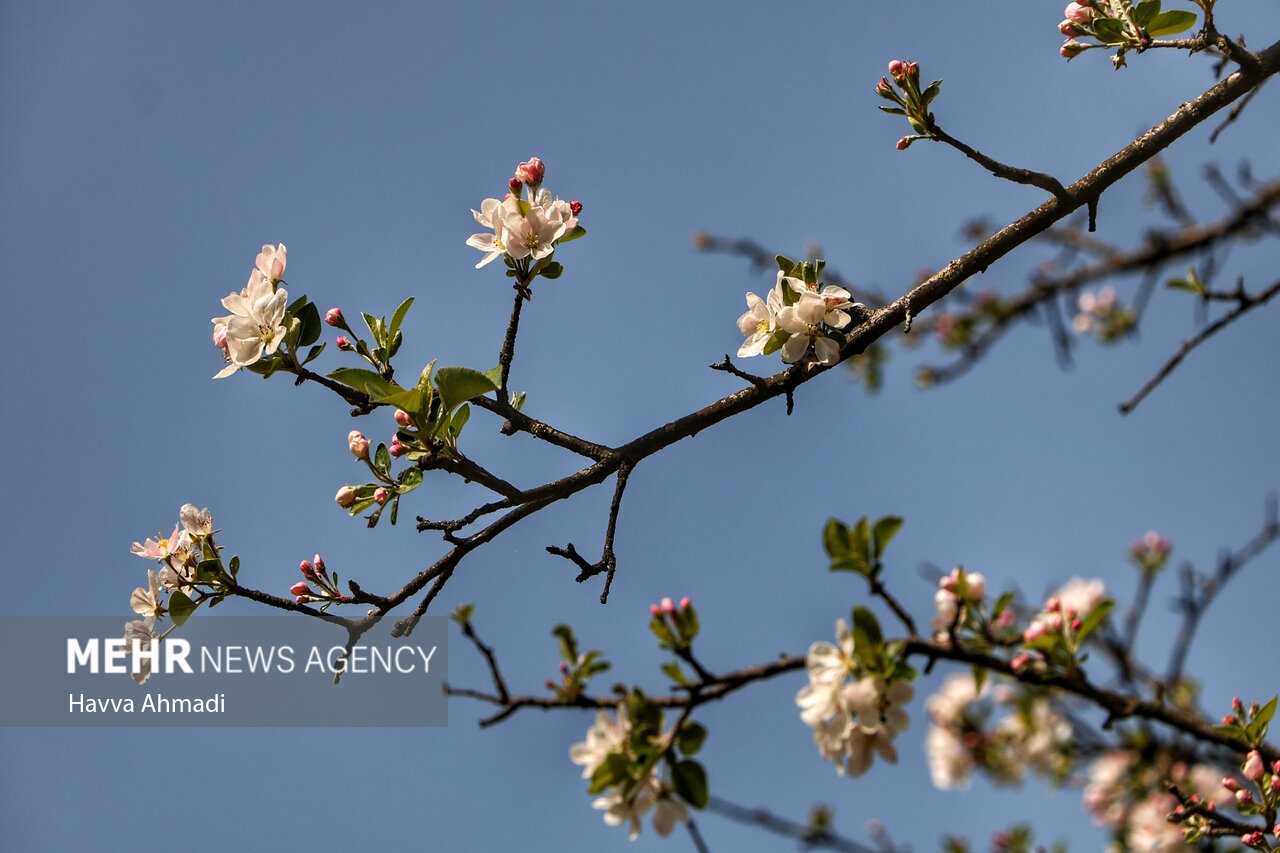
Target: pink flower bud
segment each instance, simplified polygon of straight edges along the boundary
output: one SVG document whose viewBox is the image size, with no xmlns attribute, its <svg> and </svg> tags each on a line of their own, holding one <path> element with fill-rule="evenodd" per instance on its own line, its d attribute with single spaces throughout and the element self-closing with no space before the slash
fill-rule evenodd
<svg viewBox="0 0 1280 853">
<path fill-rule="evenodd" d="M 1079 631 L 1082 624 L 1081 620 L 1077 618 L 1071 620 L 1070 626 L 1073 631 Z"/>
<path fill-rule="evenodd" d="M 522 182 L 536 186 L 542 182 L 545 172 L 545 165 L 538 157 L 532 157 L 527 161 L 520 163 L 517 167 L 515 173 L 515 178 Z"/>
<path fill-rule="evenodd" d="M 1222 724 L 1230 726 L 1230 725 L 1234 725 L 1238 722 L 1234 715 L 1225 715 L 1222 719 Z"/>
<path fill-rule="evenodd" d="M 1261 832 L 1256 831 L 1254 832 L 1245 834 L 1241 836 L 1241 842 L 1245 845 L 1250 847 L 1261 846 L 1264 837 Z"/>
<path fill-rule="evenodd" d="M 570 201 L 570 208 L 571 212 L 575 217 L 579 215 L 583 209 L 583 205 L 581 201 L 577 199 Z"/>
<path fill-rule="evenodd" d="M 348 443 L 350 451 L 356 459 L 364 460 L 368 459 L 369 455 L 370 442 L 359 430 L 352 430 L 348 436 Z"/>
<path fill-rule="evenodd" d="M 657 618 L 662 615 L 662 611 L 661 607 L 657 604 L 651 604 L 649 610 L 653 617 Z"/>
<path fill-rule="evenodd" d="M 511 196 L 518 196 L 521 192 L 523 186 L 520 180 L 513 176 L 508 183 Z"/>
<path fill-rule="evenodd" d="M 968 591 L 968 596 L 971 601 L 979 601 L 985 596 L 985 577 L 980 573 L 975 572 L 966 574 L 966 584 Z"/>
<path fill-rule="evenodd" d="M 335 307 L 328 310 L 325 315 L 325 322 L 332 327 L 341 328 L 346 328 L 347 326 L 344 316 L 341 310 Z"/>
<path fill-rule="evenodd" d="M 1032 662 L 1032 656 L 1026 653 L 1020 653 L 1010 661 L 1010 665 L 1013 671 L 1019 673 L 1027 669 Z"/>
<path fill-rule="evenodd" d="M 318 573 L 324 573 L 326 569 L 324 561 L 318 553 L 314 555 L 313 561 L 315 568 Z"/>
<path fill-rule="evenodd" d="M 1239 697 L 1233 697 L 1232 704 L 1233 712 L 1237 715 L 1243 715 L 1244 711 L 1244 707 L 1242 702 Z"/>
<path fill-rule="evenodd" d="M 1061 46 L 1059 51 L 1060 55 L 1069 60 L 1088 49 L 1087 45 L 1069 38 Z"/>
<path fill-rule="evenodd" d="M 559 665 L 559 671 L 563 674 L 567 674 L 569 670 L 568 664 L 562 660 Z"/>
<path fill-rule="evenodd" d="M 913 138 L 909 136 L 905 136 L 900 138 L 895 145 L 896 149 L 900 151 L 909 148 L 913 141 Z"/>
<path fill-rule="evenodd" d="M 671 615 L 675 613 L 675 606 L 673 600 L 669 597 L 664 597 L 661 601 L 661 609 L 664 614 Z"/>
<path fill-rule="evenodd" d="M 397 436 L 393 436 L 389 446 L 389 452 L 392 457 L 398 458 L 406 452 L 404 446 L 399 441 Z"/>
<path fill-rule="evenodd" d="M 335 500 L 338 505 L 343 508 L 349 508 L 355 501 L 356 495 L 355 490 L 351 487 L 345 485 L 338 490 L 335 496 Z"/>
<path fill-rule="evenodd" d="M 1251 792 L 1245 789 L 1240 789 L 1235 791 L 1235 799 L 1238 805 L 1250 804 L 1253 800 Z"/>
<path fill-rule="evenodd" d="M 303 604 L 309 602 L 309 597 L 302 595 L 298 595 L 295 599 L 296 604 Z"/>
<path fill-rule="evenodd" d="M 1272 834 L 1280 838 L 1280 823 L 1277 823 L 1272 830 Z"/>
<path fill-rule="evenodd" d="M 1260 781 L 1265 772 L 1265 768 L 1262 758 L 1257 750 L 1253 750 L 1248 753 L 1242 769 L 1243 776 L 1255 782 Z"/>
<path fill-rule="evenodd" d="M 398 426 L 406 428 L 412 426 L 413 423 L 412 418 L 408 413 L 402 410 L 397 410 L 394 417 Z"/>
<path fill-rule="evenodd" d="M 1045 626 L 1048 631 L 1055 633 L 1062 629 L 1063 621 L 1062 616 L 1057 613 L 1049 613 L 1045 619 Z"/>
<path fill-rule="evenodd" d="M 336 339 L 336 345 L 340 351 L 349 351 L 353 350 L 353 347 L 349 341 L 345 336 L 339 335 Z"/>
<path fill-rule="evenodd" d="M 1273 776 L 1270 781 L 1269 786 L 1272 792 L 1275 793 L 1280 792 L 1280 776 Z"/>
<path fill-rule="evenodd" d="M 888 72 L 895 80 L 899 80 L 905 75 L 906 69 L 906 64 L 899 60 L 895 59 L 888 64 Z"/>
<path fill-rule="evenodd" d="M 1044 622 L 1038 620 L 1033 622 L 1023 631 L 1023 637 L 1024 643 L 1031 643 L 1044 636 L 1048 633 L 1047 628 Z"/>
<path fill-rule="evenodd" d="M 290 588 L 290 592 L 296 596 L 303 596 L 309 593 L 310 589 L 308 585 L 305 581 L 299 581 Z"/>
<path fill-rule="evenodd" d="M 1064 20 L 1058 24 L 1058 29 L 1061 34 L 1066 37 L 1071 38 L 1085 35 L 1085 30 L 1080 27 L 1076 24 L 1068 20 Z"/>
<path fill-rule="evenodd" d="M 1092 14 L 1091 10 L 1076 2 L 1072 2 L 1067 5 L 1064 11 L 1064 17 L 1070 22 L 1076 24 L 1086 24 L 1091 20 Z"/>
<path fill-rule="evenodd" d="M 688 609 L 691 605 L 691 599 L 686 596 L 681 599 L 679 606 L 680 610 L 684 610 Z"/>
<path fill-rule="evenodd" d="M 905 71 L 908 77 L 914 78 L 918 78 L 919 72 L 919 66 L 917 62 L 911 61 L 913 62 L 907 62 L 905 66 Z"/>
<path fill-rule="evenodd" d="M 304 577 L 310 578 L 314 576 L 314 567 L 310 561 L 302 560 L 299 566 L 300 571 Z"/>
<path fill-rule="evenodd" d="M 1239 790 L 1239 783 L 1232 777 L 1223 777 L 1220 785 L 1227 790 L 1233 792 Z"/>
<path fill-rule="evenodd" d="M 1052 596 L 1045 601 L 1044 609 L 1049 612 L 1055 612 L 1061 609 L 1060 599 L 1056 596 Z"/>
<path fill-rule="evenodd" d="M 380 487 L 374 491 L 373 500 L 380 506 L 385 505 L 390 498 L 390 493 L 385 487 Z"/>
<path fill-rule="evenodd" d="M 877 94 L 883 97 L 891 97 L 892 93 L 892 87 L 887 78 L 882 77 L 876 85 L 875 90 Z"/>
</svg>

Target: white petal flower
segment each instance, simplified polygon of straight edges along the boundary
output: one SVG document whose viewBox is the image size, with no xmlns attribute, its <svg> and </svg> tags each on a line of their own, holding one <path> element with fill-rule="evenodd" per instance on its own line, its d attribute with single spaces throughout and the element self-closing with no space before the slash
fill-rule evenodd
<svg viewBox="0 0 1280 853">
<path fill-rule="evenodd" d="M 506 230 L 507 254 L 514 259 L 518 260 L 528 257 L 539 260 L 551 254 L 555 249 L 554 243 L 566 232 L 565 221 L 558 215 L 548 215 L 547 209 L 539 205 L 531 205 L 526 213 L 521 213 L 519 209 L 513 211 L 505 211 L 503 224 Z"/>
<path fill-rule="evenodd" d="M 604 761 L 611 752 L 623 752 L 630 728 L 626 715 L 625 706 L 620 705 L 616 713 L 616 720 L 603 710 L 598 711 L 596 720 L 587 733 L 586 740 L 573 745 L 570 750 L 570 758 L 573 763 L 583 765 L 582 778 L 589 778 Z"/>
<path fill-rule="evenodd" d="M 1085 617 L 1107 597 L 1103 581 L 1099 579 L 1085 579 L 1077 577 L 1071 579 L 1055 593 L 1064 611 L 1074 611 L 1075 616 Z"/>
<path fill-rule="evenodd" d="M 654 793 L 650 785 L 640 785 L 629 799 L 624 799 L 619 788 L 612 789 L 609 793 L 593 801 L 592 807 L 605 810 L 603 820 L 607 825 L 616 826 L 626 821 L 629 825 L 629 838 L 634 841 L 641 833 L 641 818 L 653 807 L 655 800 Z"/>
<path fill-rule="evenodd" d="M 806 292 L 793 304 L 783 308 L 777 314 L 777 324 L 791 335 L 782 348 L 784 362 L 795 363 L 801 360 L 812 343 L 816 360 L 825 365 L 832 365 L 838 361 L 839 345 L 827 336 L 822 326 L 828 313 L 827 301 L 815 293 Z M 837 311 L 832 313 L 835 320 L 844 315 L 844 323 L 849 319 L 843 312 Z"/>
<path fill-rule="evenodd" d="M 477 222 L 483 227 L 490 229 L 493 233 L 477 233 L 467 239 L 466 244 L 485 253 L 484 257 L 475 265 L 477 269 L 486 265 L 506 252 L 504 214 L 508 207 L 514 209 L 514 202 L 509 203 L 490 198 L 483 201 L 479 212 L 473 209 L 472 213 Z"/>
<path fill-rule="evenodd" d="M 268 244 L 262 246 L 262 250 L 257 256 L 255 264 L 257 270 L 273 285 L 279 283 L 283 278 L 287 262 L 287 250 L 284 244 L 273 247 Z"/>
<path fill-rule="evenodd" d="M 155 560 L 166 560 L 171 556 L 188 546 L 189 538 L 180 525 L 176 525 L 169 537 L 164 537 L 158 534 L 156 539 L 147 538 L 143 543 L 134 542 L 131 547 L 131 552 L 142 557 Z"/>
<path fill-rule="evenodd" d="M 148 587 L 137 587 L 131 595 L 130 603 L 131 609 L 136 613 L 145 617 L 157 618 L 166 611 L 160 601 L 160 579 L 156 571 L 148 569 Z"/>
<path fill-rule="evenodd" d="M 180 520 L 187 534 L 192 537 L 201 537 L 210 535 L 212 531 L 212 525 L 211 514 L 208 508 L 200 509 L 193 504 L 187 503 L 180 508 Z"/>
<path fill-rule="evenodd" d="M 250 275 L 246 288 L 223 299 L 222 304 L 232 313 L 224 317 L 212 318 L 216 329 L 225 329 L 226 356 L 230 363 L 214 377 L 223 378 L 241 368 L 255 363 L 264 355 L 274 354 L 279 347 L 287 330 L 283 321 L 288 302 L 288 293 L 284 288 L 276 289 L 260 270 L 254 269 Z"/>
<path fill-rule="evenodd" d="M 153 642 L 158 642 L 154 631 L 155 623 L 154 617 L 149 616 L 143 619 L 135 620 L 126 623 L 124 635 L 125 648 L 131 655 L 134 641 L 138 641 L 141 650 L 149 650 Z M 133 680 L 140 685 L 146 682 L 151 674 L 151 658 L 143 657 L 138 672 L 132 674 Z"/>
<path fill-rule="evenodd" d="M 747 292 L 746 297 L 748 311 L 739 317 L 737 323 L 739 330 L 746 338 L 737 353 L 738 357 L 748 357 L 762 354 L 766 344 L 777 328 L 776 310 L 772 307 L 773 299 L 772 292 L 768 301 L 762 300 L 753 292 Z"/>
</svg>

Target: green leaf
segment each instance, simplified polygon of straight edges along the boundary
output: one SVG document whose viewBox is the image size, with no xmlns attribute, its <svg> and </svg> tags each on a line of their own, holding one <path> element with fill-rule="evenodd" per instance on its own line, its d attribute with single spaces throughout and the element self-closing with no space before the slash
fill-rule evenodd
<svg viewBox="0 0 1280 853">
<path fill-rule="evenodd" d="M 883 644 L 883 635 L 877 619 L 872 611 L 862 606 L 855 606 L 852 611 L 853 627 L 854 651 L 858 658 L 867 662 L 873 658 Z"/>
<path fill-rule="evenodd" d="M 878 561 L 889 543 L 904 524 L 904 520 L 900 517 L 894 516 L 886 516 L 879 519 L 875 524 L 873 531 L 873 537 L 874 547 L 873 556 Z"/>
<path fill-rule="evenodd" d="M 1155 16 L 1159 14 L 1161 8 L 1161 4 L 1160 0 L 1143 0 L 1143 2 L 1138 3 L 1134 11 L 1134 20 L 1141 27 L 1146 30 Z"/>
<path fill-rule="evenodd" d="M 552 633 L 558 640 L 562 657 L 567 663 L 576 664 L 578 657 L 578 646 L 572 628 L 565 624 L 559 624 L 553 628 Z"/>
<path fill-rule="evenodd" d="M 468 623 L 471 619 L 475 609 L 475 605 L 471 603 L 457 605 L 450 617 L 452 620 L 461 625 Z"/>
<path fill-rule="evenodd" d="M 558 245 L 572 241 L 586 235 L 586 229 L 580 225 L 576 225 L 574 229 L 567 234 L 561 237 L 557 242 Z"/>
<path fill-rule="evenodd" d="M 414 297 L 409 297 L 401 303 L 394 313 L 389 328 L 389 337 L 394 340 L 399 332 L 402 323 L 410 308 L 415 301 Z"/>
<path fill-rule="evenodd" d="M 374 343 L 376 347 L 380 348 L 386 345 L 385 325 L 385 321 L 370 314 L 362 311 L 361 313 L 366 325 L 369 329 Z"/>
<path fill-rule="evenodd" d="M 983 686 L 987 678 L 988 670 L 984 667 L 974 665 L 972 669 L 974 680 L 974 686 L 975 694 L 981 693 Z"/>
<path fill-rule="evenodd" d="M 183 625 L 198 606 L 184 593 L 180 590 L 174 590 L 170 596 L 168 605 L 169 613 L 176 627 Z"/>
<path fill-rule="evenodd" d="M 303 360 L 302 364 L 307 364 L 314 360 L 323 352 L 327 345 L 327 343 L 322 343 L 318 345 L 311 347 L 306 356 Z"/>
<path fill-rule="evenodd" d="M 682 728 L 677 739 L 677 746 L 681 753 L 687 756 L 692 756 L 700 750 L 708 734 L 706 728 L 697 722 L 687 722 Z"/>
<path fill-rule="evenodd" d="M 1123 31 L 1123 24 L 1117 19 L 1112 18 L 1098 17 L 1091 22 L 1093 34 L 1097 39 L 1107 44 L 1118 44 L 1124 40 Z"/>
<path fill-rule="evenodd" d="M 412 388 L 376 398 L 374 402 L 382 403 L 405 411 L 415 418 L 415 423 L 426 407 L 426 398 L 427 390 L 416 386 Z"/>
<path fill-rule="evenodd" d="M 687 677 L 686 677 L 678 663 L 674 662 L 669 662 L 664 664 L 660 667 L 661 671 L 665 674 L 677 685 L 684 685 L 688 683 Z"/>
<path fill-rule="evenodd" d="M 901 115 L 906 115 L 906 112 L 901 108 L 879 105 L 878 107 L 881 111 L 892 114 Z"/>
<path fill-rule="evenodd" d="M 314 303 L 307 303 L 305 307 L 296 315 L 302 325 L 297 342 L 297 347 L 307 347 L 313 345 L 319 339 L 323 327 L 318 310 Z"/>
<path fill-rule="evenodd" d="M 391 458 L 387 445 L 379 443 L 374 455 L 373 464 L 375 469 L 384 474 L 389 474 L 391 463 Z"/>
<path fill-rule="evenodd" d="M 1077 641 L 1082 643 L 1102 621 L 1114 607 L 1114 601 L 1104 600 L 1093 609 L 1082 621 L 1080 628 L 1077 632 Z"/>
<path fill-rule="evenodd" d="M 942 80 L 937 80 L 932 82 L 922 95 L 922 99 L 925 106 L 928 107 L 932 101 L 936 98 L 940 91 Z"/>
<path fill-rule="evenodd" d="M 398 492 L 391 502 L 390 521 L 393 526 L 397 523 L 398 515 L 398 509 L 400 501 L 400 496 Z M 335 574 L 335 585 L 336 583 L 336 572 Z"/>
<path fill-rule="evenodd" d="M 1254 717 L 1253 724 L 1259 727 L 1259 738 L 1265 737 L 1269 723 L 1275 713 L 1277 706 L 1277 701 L 1279 697 L 1273 696 L 1269 702 L 1264 705 Z"/>
<path fill-rule="evenodd" d="M 784 255 L 777 255 L 775 259 L 781 272 L 785 276 L 794 277 L 794 273 L 797 263 Z"/>
<path fill-rule="evenodd" d="M 401 476 L 400 481 L 400 493 L 406 493 L 415 489 L 420 486 L 423 480 L 423 474 L 422 470 L 416 467 L 411 467 L 406 469 Z"/>
<path fill-rule="evenodd" d="M 485 374 L 473 369 L 462 367 L 446 367 L 436 370 L 434 380 L 445 410 L 450 412 L 459 404 L 488 392 L 497 390 L 498 384 Z"/>
<path fill-rule="evenodd" d="M 218 581 L 222 576 L 222 570 L 221 561 L 217 559 L 207 559 L 199 562 L 196 567 L 196 581 L 203 583 L 213 583 Z"/>
<path fill-rule="evenodd" d="M 776 329 L 766 342 L 762 352 L 765 355 L 770 355 L 779 350 L 790 337 L 789 333 L 782 329 Z M 789 288 L 784 288 L 784 291 L 789 291 Z"/>
<path fill-rule="evenodd" d="M 992 612 L 992 621 L 1000 616 L 1013 602 L 1015 595 L 1012 591 L 1006 591 L 997 599 Z"/>
<path fill-rule="evenodd" d="M 709 797 L 708 785 L 705 770 L 698 762 L 691 760 L 685 760 L 677 763 L 672 770 L 672 779 L 676 794 L 687 803 L 698 809 L 702 809 L 706 807 Z"/>
<path fill-rule="evenodd" d="M 558 279 L 562 274 L 564 269 L 562 264 L 558 262 L 552 262 L 539 271 L 539 275 L 550 280 Z"/>
<path fill-rule="evenodd" d="M 823 531 L 823 543 L 826 553 L 833 561 L 847 556 L 849 552 L 848 526 L 834 517 L 828 519 Z"/>
<path fill-rule="evenodd" d="M 240 560 L 238 556 L 233 556 L 229 563 L 229 567 L 232 578 L 235 579 L 238 575 L 240 567 Z"/>
<path fill-rule="evenodd" d="M 469 418 L 470 409 L 468 405 L 463 404 L 456 411 L 451 421 L 449 429 L 455 438 L 459 435 Z"/>
<path fill-rule="evenodd" d="M 604 761 L 596 768 L 591 777 L 588 793 L 597 794 L 608 788 L 626 781 L 630 778 L 630 760 L 622 753 L 613 752 L 608 754 Z"/>
<path fill-rule="evenodd" d="M 1154 17 L 1147 28 L 1147 34 L 1153 37 L 1157 37 L 1175 34 L 1186 31 L 1194 26 L 1198 20 L 1196 14 L 1192 12 L 1179 10 L 1171 10 L 1159 14 Z"/>
<path fill-rule="evenodd" d="M 379 400 L 403 392 L 402 388 L 373 371 L 360 368 L 339 368 L 329 373 L 328 377 L 366 394 L 373 400 Z"/>
</svg>

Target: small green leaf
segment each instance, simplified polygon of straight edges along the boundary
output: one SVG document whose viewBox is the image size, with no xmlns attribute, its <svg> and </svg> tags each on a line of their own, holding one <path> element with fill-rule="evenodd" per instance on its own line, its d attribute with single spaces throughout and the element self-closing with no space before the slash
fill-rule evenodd
<svg viewBox="0 0 1280 853">
<path fill-rule="evenodd" d="M 980 694 L 987 678 L 988 670 L 984 667 L 974 665 L 972 669 L 974 684 L 975 695 Z"/>
<path fill-rule="evenodd" d="M 925 106 L 928 107 L 932 101 L 936 98 L 940 91 L 942 80 L 937 80 L 932 82 L 922 95 L 922 99 Z"/>
<path fill-rule="evenodd" d="M 468 603 L 469 604 L 459 604 L 454 610 L 450 617 L 454 621 L 459 624 L 463 625 L 470 622 L 476 605 Z"/>
<path fill-rule="evenodd" d="M 394 340 L 399 332 L 402 323 L 410 308 L 415 301 L 414 297 L 409 297 L 401 303 L 394 313 L 389 328 L 389 336 Z"/>
<path fill-rule="evenodd" d="M 834 517 L 828 519 L 823 531 L 823 545 L 828 556 L 834 561 L 847 556 L 849 552 L 848 526 Z"/>
<path fill-rule="evenodd" d="M 401 494 L 409 492 L 420 486 L 423 480 L 423 472 L 418 467 L 411 467 L 406 469 L 401 476 L 399 490 Z"/>
<path fill-rule="evenodd" d="M 676 794 L 687 803 L 698 809 L 705 808 L 709 798 L 709 794 L 705 770 L 698 762 L 691 760 L 685 760 L 677 763 L 672 770 L 672 779 Z"/>
<path fill-rule="evenodd" d="M 784 255 L 777 255 L 775 259 L 781 272 L 785 276 L 794 277 L 794 273 L 797 263 Z"/>
<path fill-rule="evenodd" d="M 307 347 L 313 345 L 319 338 L 323 328 L 320 316 L 314 303 L 308 303 L 296 316 L 302 324 L 297 343 L 297 347 Z"/>
<path fill-rule="evenodd" d="M 553 628 L 552 633 L 558 640 L 562 657 L 567 663 L 576 664 L 578 657 L 578 646 L 572 628 L 565 624 L 559 624 Z"/>
<path fill-rule="evenodd" d="M 1155 16 L 1159 14 L 1161 8 L 1161 4 L 1160 0 L 1143 0 L 1143 2 L 1138 3 L 1134 10 L 1134 20 L 1141 27 L 1146 30 Z"/>
<path fill-rule="evenodd" d="M 375 469 L 385 475 L 389 475 L 391 464 L 391 458 L 387 445 L 379 443 L 374 455 L 373 464 Z"/>
<path fill-rule="evenodd" d="M 539 271 L 539 275 L 544 278 L 551 280 L 558 279 L 562 274 L 564 269 L 562 264 L 558 262 L 552 262 Z"/>
<path fill-rule="evenodd" d="M 184 593 L 180 590 L 174 590 L 170 596 L 168 605 L 169 613 L 176 627 L 183 625 L 198 606 Z"/>
<path fill-rule="evenodd" d="M 1102 621 L 1114 607 L 1114 601 L 1105 600 L 1100 603 L 1082 620 L 1081 625 L 1077 633 L 1077 641 L 1082 643 Z"/>
<path fill-rule="evenodd" d="M 992 620 L 994 620 L 1002 614 L 1013 602 L 1015 595 L 1012 591 L 1006 591 L 997 599 L 992 612 Z"/>
<path fill-rule="evenodd" d="M 874 558 L 878 561 L 883 554 L 887 546 L 903 525 L 904 521 L 901 517 L 893 516 L 886 516 L 881 518 L 876 522 L 873 530 Z"/>
<path fill-rule="evenodd" d="M 1189 11 L 1171 10 L 1157 14 L 1146 28 L 1147 34 L 1153 37 L 1157 37 L 1181 33 L 1193 27 L 1198 20 L 1196 14 Z"/>
<path fill-rule="evenodd" d="M 766 342 L 762 352 L 765 355 L 770 355 L 782 348 L 783 344 L 790 338 L 790 334 L 782 329 L 776 329 Z M 789 291 L 789 287 L 784 289 Z"/>
<path fill-rule="evenodd" d="M 574 229 L 567 234 L 563 236 L 557 241 L 557 245 L 569 242 L 578 239 L 587 233 L 586 229 L 580 225 L 576 225 Z"/>
<path fill-rule="evenodd" d="M 464 404 L 458 408 L 453 417 L 450 424 L 450 431 L 455 438 L 459 435 L 469 418 L 470 409 L 468 405 Z"/>
<path fill-rule="evenodd" d="M 596 768 L 591 777 L 588 793 L 597 794 L 608 788 L 623 782 L 630 778 L 630 762 L 624 754 L 614 752 L 608 754 L 604 761 Z"/>
<path fill-rule="evenodd" d="M 495 387 L 500 387 L 502 368 L 500 365 L 483 372 L 484 377 L 488 377 Z"/>
<path fill-rule="evenodd" d="M 370 314 L 365 312 L 360 312 L 366 324 L 370 331 L 372 339 L 376 347 L 380 348 L 384 347 L 386 343 L 385 331 L 385 321 Z"/>
<path fill-rule="evenodd" d="M 902 108 L 883 106 L 885 105 L 879 105 L 878 107 L 881 111 L 892 114 L 901 115 L 906 115 L 906 112 Z"/>
<path fill-rule="evenodd" d="M 1098 40 L 1108 44 L 1117 44 L 1124 41 L 1124 26 L 1120 20 L 1106 17 L 1095 17 L 1091 23 L 1093 34 Z"/>
<path fill-rule="evenodd" d="M 222 570 L 221 561 L 215 558 L 200 561 L 196 567 L 196 581 L 202 583 L 216 583 L 222 576 Z"/>
<path fill-rule="evenodd" d="M 303 360 L 302 364 L 307 364 L 314 360 L 323 352 L 327 345 L 327 343 L 321 343 L 321 344 L 311 347 L 306 356 Z"/>
<path fill-rule="evenodd" d="M 240 560 L 238 556 L 233 556 L 229 563 L 230 572 L 233 579 L 237 578 L 240 567 Z"/>
<path fill-rule="evenodd" d="M 674 662 L 669 662 L 664 664 L 660 667 L 661 671 L 665 674 L 677 685 L 684 685 L 688 683 L 687 678 L 678 663 Z"/>
<path fill-rule="evenodd" d="M 677 739 L 677 746 L 681 753 L 687 756 L 692 756 L 700 750 L 708 734 L 706 728 L 697 722 L 687 722 L 682 728 Z"/>
<path fill-rule="evenodd" d="M 459 404 L 486 393 L 497 390 L 498 384 L 485 374 L 473 369 L 462 367 L 446 367 L 436 370 L 434 379 L 436 388 L 440 395 L 445 410 L 450 412 Z"/>
<path fill-rule="evenodd" d="M 874 658 L 883 644 L 883 635 L 877 619 L 872 611 L 862 606 L 855 606 L 852 611 L 853 627 L 854 651 L 858 658 L 864 661 L 868 661 Z"/>
<path fill-rule="evenodd" d="M 372 399 L 385 398 L 403 391 L 399 386 L 383 377 L 379 374 L 370 370 L 359 368 L 340 368 L 329 373 L 328 377 L 364 393 Z"/>
</svg>

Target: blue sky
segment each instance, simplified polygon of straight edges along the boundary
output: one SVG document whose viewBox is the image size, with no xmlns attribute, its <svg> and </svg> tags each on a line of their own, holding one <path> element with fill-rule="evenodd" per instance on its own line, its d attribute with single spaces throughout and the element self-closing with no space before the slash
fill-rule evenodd
<svg viewBox="0 0 1280 853">
<path fill-rule="evenodd" d="M 934 112 L 950 133 L 999 158 L 1073 179 L 1212 83 L 1209 59 L 1150 53 L 1117 75 L 1100 54 L 1062 62 L 1053 3 L 914 3 L 387 4 L 374 11 L 308 4 L 8 4 L 0 28 L 0 270 L 10 319 L 2 346 L 5 613 L 122 614 L 144 568 L 127 546 L 172 524 L 184 501 L 211 507 L 224 544 L 244 560 L 243 580 L 282 593 L 311 552 L 371 589 L 387 591 L 440 554 L 440 543 L 405 526 L 368 531 L 333 507 L 335 487 L 358 476 L 345 449 L 346 406 L 317 390 L 243 375 L 219 382 L 209 323 L 265 241 L 289 245 L 289 290 L 348 312 L 386 313 L 413 294 L 400 363 L 493 366 L 510 305 L 499 270 L 475 270 L 470 209 L 501 191 L 514 163 L 538 154 L 558 195 L 583 199 L 588 238 L 563 248 L 564 278 L 540 287 L 524 316 L 512 386 L 529 391 L 528 411 L 573 433 L 616 444 L 737 389 L 736 381 L 705 366 L 736 349 L 744 292 L 770 283 L 737 260 L 695 253 L 690 236 L 700 228 L 797 254 L 811 238 L 846 276 L 893 294 L 965 249 L 959 230 L 975 214 L 1006 222 L 1041 202 L 1040 191 L 998 182 L 942 146 L 892 147 L 905 128 L 877 111 L 872 87 L 891 58 L 920 60 L 925 78 L 946 80 Z M 934 345 L 891 362 L 887 390 L 870 398 L 840 370 L 798 391 L 794 417 L 768 404 L 647 461 L 632 475 L 618 532 L 619 574 L 607 608 L 544 545 L 599 547 L 610 493 L 587 492 L 530 519 L 466 561 L 436 607 L 476 601 L 476 628 L 497 649 L 514 689 L 533 692 L 556 668 L 551 626 L 564 620 L 615 663 L 614 678 L 662 690 L 646 607 L 664 595 L 693 597 L 703 618 L 702 658 L 723 670 L 798 651 L 823 638 L 866 590 L 825 570 L 819 534 L 827 516 L 902 514 L 908 522 L 893 547 L 892 584 L 925 617 L 933 595 L 919 568 L 963 564 L 1034 598 L 1071 575 L 1100 576 L 1123 598 L 1135 582 L 1122 556 L 1129 541 L 1154 526 L 1201 567 L 1257 530 L 1264 495 L 1277 488 L 1274 309 L 1260 311 L 1205 347 L 1128 419 L 1114 411 L 1195 328 L 1189 299 L 1159 292 L 1138 341 L 1107 348 L 1084 340 L 1072 371 L 1057 370 L 1043 329 L 1019 329 L 964 381 L 925 393 L 911 387 L 911 364 L 938 356 Z M 185 849 L 461 849 L 659 849 L 651 831 L 634 844 L 600 821 L 566 752 L 590 722 L 578 713 L 525 714 L 481 733 L 476 705 L 456 701 L 445 730 L 0 730 L 0 846 L 10 849 L 125 849 L 164 834 Z M 1074 791 L 936 792 L 927 782 L 919 701 L 898 764 L 849 781 L 821 762 L 792 701 L 800 676 L 754 687 L 701 717 L 712 732 L 704 753 L 714 794 L 802 819 L 814 801 L 834 805 L 839 829 L 857 838 L 871 816 L 920 851 L 957 832 L 983 844 L 995 828 L 1026 818 L 1085 850 L 1099 845 Z M 1270 615 L 1257 597 L 1277 567 L 1273 554 L 1219 599 L 1191 659 L 1210 707 L 1276 692 L 1275 660 L 1226 658 L 1240 624 Z M 1213 148 L 1200 128 L 1167 156 L 1194 213 L 1211 219 L 1226 209 L 1198 176 L 1207 161 L 1275 176 L 1276 92 L 1268 90 Z M 497 433 L 479 412 L 464 438 L 465 452 L 521 485 L 570 472 L 577 460 Z M 1104 196 L 1099 223 L 1108 239 L 1131 243 L 1158 219 L 1135 176 Z M 1220 26 L 1260 47 L 1278 37 L 1274 10 L 1262 0 L 1220 3 Z M 432 476 L 407 513 L 439 517 L 466 511 L 479 493 Z M 774 850 L 788 843 L 709 815 L 700 820 L 711 849 Z M 1046 250 L 1026 247 L 973 284 L 1014 293 Z M 1171 637 L 1172 575 L 1156 594 L 1141 648 L 1159 656 Z M 1275 247 L 1233 252 L 1229 270 L 1257 287 L 1275 280 Z M 483 663 L 457 636 L 449 653 L 453 682 L 484 687 Z M 358 426 L 386 441 L 391 421 L 377 414 Z"/>
</svg>

